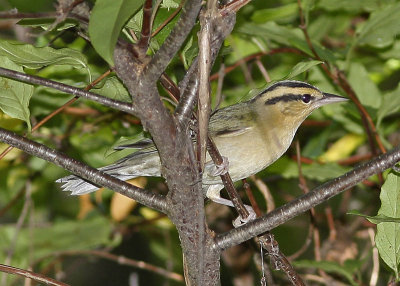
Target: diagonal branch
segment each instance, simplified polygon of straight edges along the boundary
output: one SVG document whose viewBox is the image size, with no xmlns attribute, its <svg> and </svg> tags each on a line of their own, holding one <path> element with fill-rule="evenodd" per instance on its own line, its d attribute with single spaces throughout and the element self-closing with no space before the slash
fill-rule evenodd
<svg viewBox="0 0 400 286">
<path fill-rule="evenodd" d="M 8 144 L 24 151 L 27 153 L 45 160 L 63 168 L 75 174 L 92 183 L 109 188 L 123 195 L 133 199 L 144 205 L 165 213 L 167 210 L 167 204 L 164 196 L 137 187 L 102 172 L 96 169 L 86 165 L 81 162 L 69 157 L 62 153 L 37 142 L 33 141 L 7 130 L 0 128 L 0 141 Z"/>
<path fill-rule="evenodd" d="M 400 145 L 390 151 L 375 158 L 355 168 L 351 171 L 320 186 L 316 188 L 312 191 L 292 201 L 260 218 L 241 227 L 237 228 L 217 237 L 215 240 L 214 248 L 223 249 L 236 245 L 272 229 L 284 223 L 302 213 L 322 203 L 336 195 L 354 186 L 370 176 L 381 172 L 389 168 L 393 167 L 396 163 L 400 161 Z"/>
<path fill-rule="evenodd" d="M 134 109 L 130 103 L 120 101 L 111 99 L 88 91 L 61 83 L 47 79 L 37 76 L 31 75 L 0 67 L 0 76 L 19 81 L 29 84 L 35 84 L 45 86 L 51 88 L 70 94 L 88 99 L 118 110 L 131 114 L 135 113 Z"/>
<path fill-rule="evenodd" d="M 149 64 L 145 67 L 144 74 L 146 75 L 147 81 L 152 82 L 156 81 L 165 70 L 167 66 L 172 59 L 181 47 L 186 38 L 193 27 L 196 21 L 198 14 L 200 10 L 202 1 L 200 0 L 187 0 L 181 14 L 180 18 L 174 28 L 161 47 L 154 56 Z"/>
</svg>

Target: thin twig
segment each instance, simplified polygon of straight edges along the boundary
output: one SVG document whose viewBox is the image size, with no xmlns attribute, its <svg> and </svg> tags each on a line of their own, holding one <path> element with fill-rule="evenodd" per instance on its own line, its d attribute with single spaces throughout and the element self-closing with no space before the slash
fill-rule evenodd
<svg viewBox="0 0 400 286">
<path fill-rule="evenodd" d="M 174 17 L 179 13 L 182 8 L 183 4 L 186 1 L 181 1 L 181 2 L 175 11 L 159 26 L 151 35 L 151 37 L 153 37 L 157 35 Z"/>
<path fill-rule="evenodd" d="M 0 264 L 0 272 L 3 272 L 20 276 L 31 279 L 38 282 L 45 283 L 46 285 L 61 286 L 68 286 L 70 285 L 55 280 L 53 279 L 37 273 L 30 271 L 5 265 L 4 264 Z"/>
<path fill-rule="evenodd" d="M 209 1 L 206 9 L 200 16 L 200 22 L 201 28 L 199 34 L 199 69 L 199 82 L 198 111 L 197 119 L 198 127 L 196 146 L 197 146 L 197 159 L 199 163 L 199 169 L 201 173 L 205 167 L 207 144 L 209 119 L 211 111 L 210 88 L 209 79 L 211 68 L 211 55 L 210 38 L 211 30 L 213 29 L 211 21 L 217 7 L 212 4 L 216 1 Z"/>
<path fill-rule="evenodd" d="M 112 261 L 117 263 L 121 265 L 125 265 L 136 268 L 152 272 L 159 275 L 166 277 L 166 278 L 180 282 L 183 282 L 184 280 L 183 276 L 177 273 L 171 272 L 159 267 L 146 262 L 133 259 L 120 255 L 116 255 L 105 251 L 99 250 L 71 250 L 69 251 L 64 251 L 53 253 L 44 257 L 40 259 L 42 261 L 47 258 L 52 257 L 77 256 L 91 256 L 98 257 Z"/>
<path fill-rule="evenodd" d="M 271 55 L 279 53 L 289 53 L 300 54 L 304 54 L 304 53 L 297 49 L 293 48 L 276 48 L 278 49 L 273 49 L 267 52 L 258 52 L 245 57 L 239 60 L 232 65 L 225 68 L 224 70 L 224 74 L 228 74 L 229 73 L 241 65 L 242 63 L 257 59 L 258 58 L 262 56 Z M 210 80 L 212 81 L 217 79 L 219 75 L 219 72 L 210 76 Z"/>
<path fill-rule="evenodd" d="M 33 133 L 48 121 L 56 115 L 67 108 L 69 106 L 75 102 L 75 101 L 80 97 L 76 96 L 55 110 L 40 121 L 34 126 L 33 127 L 30 133 Z M 111 73 L 111 70 L 108 70 L 84 88 L 84 90 L 88 91 L 96 85 L 107 76 Z M 8 146 L 0 155 L 0 160 L 10 152 L 13 148 L 12 146 Z M 24 132 L 24 136 L 28 135 Z"/>
<path fill-rule="evenodd" d="M 141 58 L 145 56 L 149 45 L 151 33 L 152 25 L 152 0 L 146 0 L 144 4 L 143 11 L 143 17 L 141 35 L 140 39 L 137 44 L 139 56 L 139 58 Z"/>
<path fill-rule="evenodd" d="M 52 88 L 70 94 L 88 99 L 99 103 L 112 108 L 123 111 L 130 114 L 135 114 L 133 106 L 129 103 L 111 99 L 79 88 L 74 87 L 47 79 L 40 77 L 23 73 L 0 67 L 0 75 L 8 78 L 13 79 L 29 84 L 36 84 Z"/>
<path fill-rule="evenodd" d="M 229 197 L 238 213 L 243 219 L 245 219 L 249 216 L 249 212 L 248 211 L 245 207 L 237 191 L 234 186 L 233 182 L 228 172 L 220 176 L 222 181 L 229 196 Z M 209 136 L 208 141 L 208 151 L 215 164 L 220 165 L 224 164 L 223 163 L 223 159 L 216 147 L 215 144 L 211 138 Z"/>
<path fill-rule="evenodd" d="M 267 251 L 271 258 L 271 263 L 273 263 L 276 270 L 280 270 L 284 271 L 286 275 L 293 285 L 299 286 L 303 286 L 305 285 L 302 279 L 287 259 L 279 249 L 278 244 L 273 235 L 269 232 L 266 234 L 258 238 L 261 243 L 263 248 Z"/>
</svg>

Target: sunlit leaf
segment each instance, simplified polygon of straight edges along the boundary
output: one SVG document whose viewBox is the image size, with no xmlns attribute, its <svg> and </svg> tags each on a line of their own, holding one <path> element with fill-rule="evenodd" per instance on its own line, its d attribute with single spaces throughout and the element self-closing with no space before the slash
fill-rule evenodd
<svg viewBox="0 0 400 286">
<path fill-rule="evenodd" d="M 352 153 L 354 152 L 356 148 L 360 146 L 360 144 L 365 141 L 365 137 L 361 135 L 353 134 L 347 134 L 338 140 L 333 144 L 330 147 L 326 152 L 319 157 L 320 162 L 334 162 L 348 157 Z"/>
</svg>

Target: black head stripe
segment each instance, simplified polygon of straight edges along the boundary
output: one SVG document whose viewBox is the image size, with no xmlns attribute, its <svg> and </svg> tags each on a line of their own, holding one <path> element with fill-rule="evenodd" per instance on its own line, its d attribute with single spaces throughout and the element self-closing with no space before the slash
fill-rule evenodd
<svg viewBox="0 0 400 286">
<path fill-rule="evenodd" d="M 303 95 L 299 94 L 285 94 L 283 95 L 271 98 L 267 100 L 266 99 L 265 105 L 273 105 L 279 102 L 285 102 L 296 101 L 301 100 Z"/>
<path fill-rule="evenodd" d="M 318 90 L 318 89 L 311 85 L 310 84 L 298 81 L 280 81 L 282 82 L 278 82 L 269 87 L 260 94 L 263 94 L 267 92 L 270 92 L 280 87 L 297 88 L 308 88 L 319 91 Z"/>
</svg>

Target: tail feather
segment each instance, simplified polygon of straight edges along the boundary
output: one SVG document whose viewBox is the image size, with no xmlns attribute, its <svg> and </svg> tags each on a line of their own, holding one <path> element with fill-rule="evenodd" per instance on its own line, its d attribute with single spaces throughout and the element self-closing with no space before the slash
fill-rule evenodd
<svg viewBox="0 0 400 286">
<path fill-rule="evenodd" d="M 135 153 L 128 156 L 111 165 L 105 166 L 98 169 L 112 176 L 125 181 L 131 179 L 142 176 L 160 176 L 160 169 L 161 163 L 157 152 L 148 152 L 144 153 Z M 75 175 L 71 175 L 59 179 L 55 182 L 63 184 L 61 187 L 64 191 L 70 191 L 72 195 L 83 195 L 95 191 L 101 187 L 96 185 L 95 185 Z"/>
</svg>

